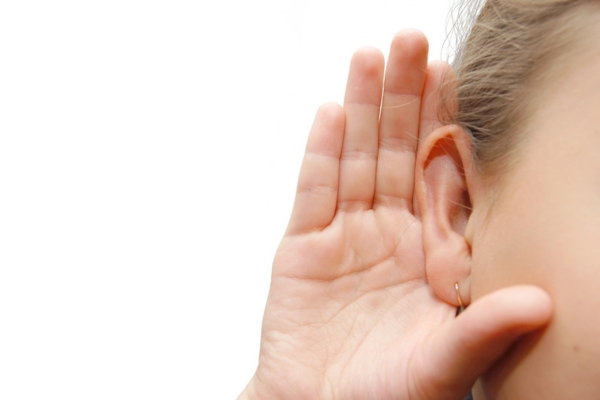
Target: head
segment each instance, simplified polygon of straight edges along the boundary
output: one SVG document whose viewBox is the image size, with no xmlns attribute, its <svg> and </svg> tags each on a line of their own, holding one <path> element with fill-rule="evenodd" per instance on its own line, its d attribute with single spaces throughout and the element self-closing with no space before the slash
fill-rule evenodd
<svg viewBox="0 0 600 400">
<path fill-rule="evenodd" d="M 480 380 L 488 399 L 559 399 L 600 398 L 600 320 L 596 311 L 600 305 L 600 157 L 595 154 L 600 151 L 600 2 L 596 0 L 487 0 L 460 46 L 455 65 L 455 87 L 445 108 L 446 124 L 422 140 L 417 163 L 416 193 L 422 213 L 427 272 L 432 286 L 438 296 L 450 303 L 456 303 L 455 281 L 459 283 L 461 297 L 464 302 L 471 302 L 500 288 L 518 284 L 532 284 L 542 287 L 552 296 L 555 305 L 554 318 L 545 330 L 520 342 Z"/>
</svg>

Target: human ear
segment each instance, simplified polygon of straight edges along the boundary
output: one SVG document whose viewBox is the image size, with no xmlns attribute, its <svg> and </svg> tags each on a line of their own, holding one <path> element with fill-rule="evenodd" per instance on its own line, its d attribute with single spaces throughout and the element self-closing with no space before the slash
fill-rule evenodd
<svg viewBox="0 0 600 400">
<path fill-rule="evenodd" d="M 474 183 L 472 167 L 472 152 L 468 136 L 462 128 L 454 125 L 447 125 L 439 128 L 426 137 L 420 145 L 416 163 L 415 192 L 421 212 L 423 227 L 423 242 L 425 257 L 427 278 L 436 295 L 447 303 L 459 306 L 461 301 L 465 306 L 470 303 L 471 246 L 465 233 L 471 216 L 472 206 L 470 188 Z M 458 282 L 458 292 L 455 287 Z"/>
</svg>

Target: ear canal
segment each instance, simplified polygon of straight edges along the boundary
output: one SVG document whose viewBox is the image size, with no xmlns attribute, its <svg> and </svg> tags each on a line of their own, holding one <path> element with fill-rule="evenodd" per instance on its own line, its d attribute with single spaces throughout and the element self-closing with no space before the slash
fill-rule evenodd
<svg viewBox="0 0 600 400">
<path fill-rule="evenodd" d="M 466 228 L 472 211 L 468 185 L 469 181 L 468 176 L 471 166 L 471 154 L 466 135 L 460 127 L 448 126 L 438 129 L 429 135 L 421 146 L 417 159 L 416 191 L 423 222 L 423 240 L 428 280 L 437 296 L 450 304 L 459 306 L 455 284 L 459 282 L 461 302 L 468 305 L 470 297 L 471 250 L 465 235 Z"/>
</svg>

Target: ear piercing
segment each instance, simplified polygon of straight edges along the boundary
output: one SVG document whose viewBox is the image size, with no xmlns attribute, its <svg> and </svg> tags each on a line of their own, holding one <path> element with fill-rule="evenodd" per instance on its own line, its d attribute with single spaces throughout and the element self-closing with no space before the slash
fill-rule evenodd
<svg viewBox="0 0 600 400">
<path fill-rule="evenodd" d="M 457 281 L 455 284 L 455 288 L 457 296 L 457 299 L 460 307 L 463 308 L 464 308 L 464 306 L 462 302 L 462 299 L 460 295 L 459 285 Z"/>
<path fill-rule="evenodd" d="M 454 286 L 455 286 L 456 293 L 459 306 L 459 312 L 463 311 L 465 307 L 464 307 L 461 296 L 460 295 L 459 285 L 457 281 Z"/>
</svg>

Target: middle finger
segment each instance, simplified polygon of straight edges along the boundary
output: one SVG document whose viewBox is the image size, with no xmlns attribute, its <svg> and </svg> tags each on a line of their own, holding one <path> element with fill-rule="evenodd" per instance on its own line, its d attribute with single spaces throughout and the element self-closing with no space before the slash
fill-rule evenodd
<svg viewBox="0 0 600 400">
<path fill-rule="evenodd" d="M 428 43 L 426 38 L 420 31 L 408 30 L 398 33 L 393 39 L 386 71 L 379 135 L 379 146 L 375 195 L 375 206 L 381 205 L 391 207 L 405 207 L 412 212 L 412 204 L 414 180 L 414 169 L 416 152 L 418 141 L 422 93 L 424 88 L 427 72 L 427 63 Z"/>
</svg>

